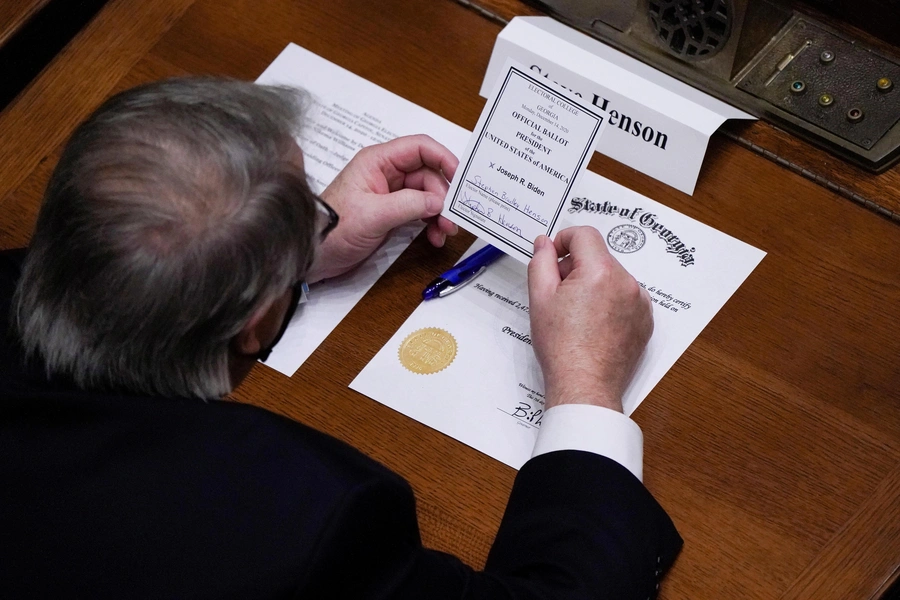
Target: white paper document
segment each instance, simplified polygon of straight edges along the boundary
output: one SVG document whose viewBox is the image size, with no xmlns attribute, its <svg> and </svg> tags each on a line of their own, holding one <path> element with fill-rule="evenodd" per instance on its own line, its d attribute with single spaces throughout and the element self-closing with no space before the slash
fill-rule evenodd
<svg viewBox="0 0 900 600">
<path fill-rule="evenodd" d="M 517 469 L 530 457 L 544 408 L 542 377 L 531 346 L 526 266 L 506 255 L 495 263 L 474 281 L 447 297 L 423 302 L 351 384 L 352 388 Z M 613 254 L 650 294 L 653 301 L 654 332 L 623 402 L 625 414 L 631 414 L 762 259 L 765 253 L 593 173 L 587 172 L 561 214 L 561 225 L 590 225 L 600 230 Z M 484 244 L 479 241 L 469 252 Z"/>
<path fill-rule="evenodd" d="M 604 127 L 605 117 L 598 111 L 585 106 L 561 90 L 531 75 L 515 62 L 508 61 L 498 79 L 475 128 L 448 193 L 443 213 L 445 217 L 525 263 L 532 257 L 534 240 L 540 235 L 554 235 L 561 212 L 592 154 L 597 139 Z"/>
<path fill-rule="evenodd" d="M 596 150 L 689 194 L 693 193 L 706 151 L 710 135 L 727 119 L 750 119 L 754 117 L 564 24 L 549 17 L 515 17 L 498 35 L 481 89 L 481 95 L 487 97 L 508 60 L 512 59 L 524 65 L 531 75 L 569 90 L 574 96 L 607 116 L 608 130 L 597 145 Z"/>
<path fill-rule="evenodd" d="M 259 84 L 291 86 L 310 92 L 312 104 L 305 116 L 307 124 L 298 142 L 304 153 L 304 164 L 313 192 L 320 193 L 361 148 L 411 134 L 427 133 L 459 156 L 469 136 L 468 131 L 294 44 L 289 44 L 257 80 Z M 402 227 L 362 265 L 347 275 L 311 285 L 308 301 L 299 306 L 286 332 L 265 364 L 290 377 L 339 323 L 420 232 L 425 225 L 420 223 Z"/>
</svg>

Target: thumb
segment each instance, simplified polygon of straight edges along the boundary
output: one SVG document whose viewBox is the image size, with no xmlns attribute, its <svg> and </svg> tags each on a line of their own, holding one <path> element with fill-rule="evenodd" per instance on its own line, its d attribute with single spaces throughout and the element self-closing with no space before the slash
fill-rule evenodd
<svg viewBox="0 0 900 600">
<path fill-rule="evenodd" d="M 380 204 L 377 208 L 374 226 L 382 234 L 402 225 L 420 219 L 424 219 L 438 215 L 443 207 L 443 198 L 431 193 L 407 188 L 388 194 L 377 200 Z"/>
<path fill-rule="evenodd" d="M 553 243 L 547 236 L 541 235 L 535 240 L 533 256 L 528 266 L 528 282 L 530 305 L 541 304 L 548 300 L 555 292 L 561 281 L 556 248 Z"/>
</svg>

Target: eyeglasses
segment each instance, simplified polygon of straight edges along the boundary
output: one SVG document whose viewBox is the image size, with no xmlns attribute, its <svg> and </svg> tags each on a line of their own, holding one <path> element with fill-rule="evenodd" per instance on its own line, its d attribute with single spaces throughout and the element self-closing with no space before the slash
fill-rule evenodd
<svg viewBox="0 0 900 600">
<path fill-rule="evenodd" d="M 320 243 L 336 228 L 339 222 L 339 215 L 325 202 L 317 196 L 315 198 L 316 202 L 317 218 L 318 221 L 324 221 L 326 225 L 320 229 L 319 238 Z"/>
<path fill-rule="evenodd" d="M 293 317 L 301 300 L 304 285 L 304 281 L 297 281 L 291 287 L 291 297 L 289 306 L 277 334 L 267 348 L 263 349 L 253 357 L 264 362 L 267 360 L 277 343 L 281 340 Z M 319 229 L 319 244 L 338 226 L 340 216 L 322 199 L 316 195 L 315 199 L 317 223 L 324 223 Z"/>
<path fill-rule="evenodd" d="M 295 313 L 302 297 L 304 282 L 299 280 L 292 285 L 290 303 L 281 325 L 277 334 L 269 346 L 258 353 L 257 358 L 263 362 L 267 360 L 277 343 L 281 340 Z M 317 223 L 324 223 L 319 229 L 319 240 L 320 244 L 339 224 L 339 216 L 333 208 L 316 195 L 315 199 Z"/>
<path fill-rule="evenodd" d="M 256 354 L 255 358 L 264 362 L 267 360 L 274 348 L 281 339 L 286 331 L 299 305 L 303 290 L 304 282 L 299 281 L 291 286 L 291 298 L 284 318 L 278 332 L 268 347 Z"/>
</svg>

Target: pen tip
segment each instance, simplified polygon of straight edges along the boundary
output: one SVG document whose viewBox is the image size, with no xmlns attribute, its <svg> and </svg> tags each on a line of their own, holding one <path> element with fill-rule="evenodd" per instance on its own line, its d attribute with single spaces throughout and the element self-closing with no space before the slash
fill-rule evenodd
<svg viewBox="0 0 900 600">
<path fill-rule="evenodd" d="M 423 300 L 427 300 L 435 298 L 439 296 L 441 289 L 447 285 L 447 282 L 443 279 L 439 277 L 434 280 L 426 286 L 422 293 Z"/>
</svg>

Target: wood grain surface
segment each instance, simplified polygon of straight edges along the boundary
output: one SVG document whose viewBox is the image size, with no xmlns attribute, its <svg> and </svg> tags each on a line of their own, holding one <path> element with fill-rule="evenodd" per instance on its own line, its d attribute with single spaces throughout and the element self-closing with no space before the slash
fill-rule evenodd
<svg viewBox="0 0 900 600">
<path fill-rule="evenodd" d="M 594 156 L 591 169 L 769 253 L 635 413 L 645 435 L 645 483 L 676 522 L 687 543 L 662 587 L 661 598 L 874 598 L 900 567 L 900 373 L 900 226 L 721 134 L 713 139 L 693 198 L 602 156 Z M 66 137 L 75 125 L 111 93 L 151 79 L 184 74 L 214 74 L 253 79 L 292 41 L 468 129 L 474 125 L 483 105 L 478 90 L 500 23 L 453 0 L 312 1 L 302 0 L 114 0 L 0 117 L 0 248 L 21 246 L 28 242 L 45 184 Z M 292 378 L 258 365 L 231 399 L 268 408 L 343 439 L 407 477 L 415 490 L 424 541 L 433 547 L 456 553 L 474 567 L 483 565 L 516 473 L 510 468 L 348 389 L 348 384 L 416 307 L 422 286 L 456 259 L 474 238 L 463 233 L 439 251 L 418 238 Z"/>
<path fill-rule="evenodd" d="M 50 1 L 48 0 L 3 0 L 0 4 L 0 46 L 2 46 L 18 31 L 42 8 Z"/>
<path fill-rule="evenodd" d="M 880 174 L 873 174 L 786 132 L 774 125 L 761 121 L 749 122 L 731 121 L 725 123 L 716 136 L 724 136 L 826 188 L 891 220 L 900 222 L 900 163 Z M 545 14 L 521 0 L 457 0 L 463 5 L 502 25 L 516 16 L 536 16 Z M 798 9 L 844 31 L 849 35 L 900 61 L 900 48 L 854 27 L 838 22 L 833 18 L 799 3 Z M 896 9 L 886 11 L 886 17 L 897 21 Z M 867 15 L 874 14 L 875 7 L 867 6 Z"/>
</svg>

